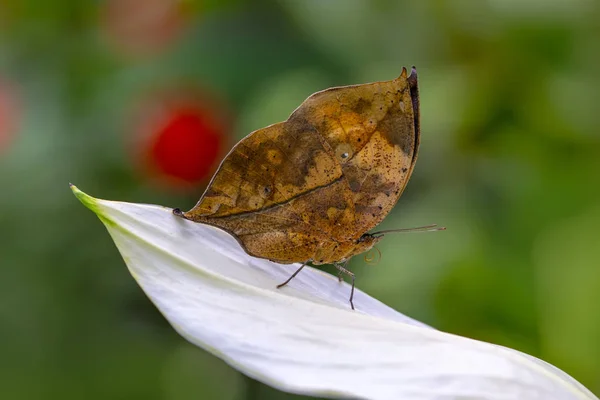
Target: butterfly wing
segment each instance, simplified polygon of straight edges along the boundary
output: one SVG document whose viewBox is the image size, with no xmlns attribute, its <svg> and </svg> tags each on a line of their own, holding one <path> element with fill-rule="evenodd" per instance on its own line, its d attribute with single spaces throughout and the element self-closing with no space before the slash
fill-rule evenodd
<svg viewBox="0 0 600 400">
<path fill-rule="evenodd" d="M 253 132 L 237 144 L 223 161 L 204 194 L 195 207 L 183 215 L 189 219 L 218 226 L 235 235 L 249 254 L 282 262 L 310 261 L 316 253 L 323 254 L 323 248 L 329 248 L 332 255 L 340 243 L 352 242 L 382 221 L 398 200 L 412 172 L 416 158 L 419 140 L 418 117 L 418 93 L 416 87 L 416 74 L 408 78 L 404 69 L 400 77 L 391 81 L 329 89 L 312 95 L 284 122 Z"/>
</svg>

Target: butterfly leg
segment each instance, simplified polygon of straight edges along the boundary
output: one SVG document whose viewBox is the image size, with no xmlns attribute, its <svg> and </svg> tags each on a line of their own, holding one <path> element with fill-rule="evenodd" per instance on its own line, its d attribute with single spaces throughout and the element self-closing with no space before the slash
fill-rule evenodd
<svg viewBox="0 0 600 400">
<path fill-rule="evenodd" d="M 355 274 L 347 269 L 346 268 L 348 261 L 347 261 L 342 265 L 335 264 L 335 266 L 338 270 L 338 278 L 341 282 L 341 275 L 344 274 L 349 275 L 352 279 L 352 285 L 350 297 L 349 302 L 350 300 L 351 307 L 353 311 L 355 308 L 353 302 L 353 298 L 355 286 Z"/>
<path fill-rule="evenodd" d="M 302 264 L 300 268 L 293 273 L 286 281 L 278 285 L 277 284 L 277 288 L 280 288 L 286 285 L 294 278 L 295 278 L 298 273 L 306 266 L 306 262 Z"/>
</svg>

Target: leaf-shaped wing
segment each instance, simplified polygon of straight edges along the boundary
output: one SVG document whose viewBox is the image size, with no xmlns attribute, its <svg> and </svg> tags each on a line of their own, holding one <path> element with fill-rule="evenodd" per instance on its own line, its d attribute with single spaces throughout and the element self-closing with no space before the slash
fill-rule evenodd
<svg viewBox="0 0 600 400">
<path fill-rule="evenodd" d="M 406 185 L 415 163 L 419 140 L 418 117 L 418 97 L 415 72 L 408 78 L 405 68 L 400 77 L 391 81 L 329 89 L 310 96 L 286 121 L 253 132 L 237 144 L 223 161 L 206 191 L 196 206 L 184 215 L 188 219 L 221 227 L 234 235 L 251 255 L 281 262 L 315 261 L 335 262 L 364 250 L 364 246 L 357 246 L 357 239 L 380 222 L 394 206 Z"/>
</svg>

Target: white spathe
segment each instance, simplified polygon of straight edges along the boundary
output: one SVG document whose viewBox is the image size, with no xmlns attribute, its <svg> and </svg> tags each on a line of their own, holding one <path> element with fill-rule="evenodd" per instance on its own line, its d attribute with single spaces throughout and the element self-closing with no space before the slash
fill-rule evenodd
<svg viewBox="0 0 600 400">
<path fill-rule="evenodd" d="M 307 266 L 287 287 L 276 289 L 299 265 L 281 265 L 248 256 L 233 237 L 221 230 L 175 217 L 170 208 L 101 200 L 90 197 L 72 186 L 74 194 L 103 221 L 122 255 L 132 275 L 151 300 L 176 330 L 189 341 L 223 359 L 233 367 L 262 382 L 285 391 L 323 397 L 409 400 L 452 399 L 545 399 L 597 399 L 592 393 L 565 373 L 547 363 L 514 350 L 445 333 L 430 328 L 395 311 L 357 289 L 354 300 L 357 311 L 351 311 L 348 302 L 350 286 L 325 273 Z"/>
</svg>

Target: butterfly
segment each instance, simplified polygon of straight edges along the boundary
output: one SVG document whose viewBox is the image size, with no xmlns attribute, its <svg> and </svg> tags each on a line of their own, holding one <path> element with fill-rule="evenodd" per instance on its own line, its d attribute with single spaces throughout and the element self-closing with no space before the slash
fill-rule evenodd
<svg viewBox="0 0 600 400">
<path fill-rule="evenodd" d="M 404 191 L 415 166 L 420 142 L 420 108 L 417 72 L 413 66 L 410 76 L 404 67 L 400 76 L 394 80 L 326 89 L 311 95 L 285 121 L 254 131 L 236 144 L 223 160 L 199 202 L 187 213 L 175 208 L 174 213 L 186 219 L 215 226 L 232 234 L 248 254 L 283 264 L 302 263 L 301 267 L 286 281 L 277 287 L 284 286 L 299 273 L 308 262 L 314 265 L 333 264 L 338 269 L 340 282 L 342 273 L 352 277 L 350 303 L 353 310 L 354 274 L 346 268 L 352 256 L 368 251 L 387 233 L 444 229 L 432 225 L 418 228 L 383 231 L 368 233 L 388 215 Z"/>
</svg>

